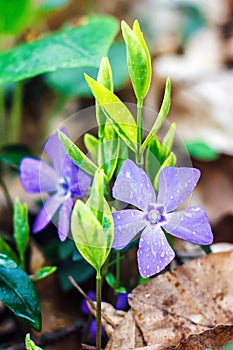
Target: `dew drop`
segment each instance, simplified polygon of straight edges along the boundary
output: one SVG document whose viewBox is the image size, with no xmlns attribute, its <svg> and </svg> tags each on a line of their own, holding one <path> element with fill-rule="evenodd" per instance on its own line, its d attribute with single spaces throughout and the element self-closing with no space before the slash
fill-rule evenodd
<svg viewBox="0 0 233 350">
<path fill-rule="evenodd" d="M 195 235 L 196 233 L 196 231 L 191 231 L 193 232 L 191 233 Z"/>
<path fill-rule="evenodd" d="M 162 259 L 164 256 L 165 258 L 165 252 L 163 250 L 160 255 Z"/>
</svg>

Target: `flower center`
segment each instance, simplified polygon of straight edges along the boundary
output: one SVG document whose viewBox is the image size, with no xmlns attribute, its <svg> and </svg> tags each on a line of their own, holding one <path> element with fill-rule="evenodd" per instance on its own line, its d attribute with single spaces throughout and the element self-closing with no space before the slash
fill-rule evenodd
<svg viewBox="0 0 233 350">
<path fill-rule="evenodd" d="M 159 225 L 161 225 L 166 222 L 166 217 L 164 209 L 165 208 L 161 205 L 157 205 L 151 204 L 148 206 L 146 219 L 148 220 L 151 225 L 161 224 Z"/>
<path fill-rule="evenodd" d="M 160 213 L 157 209 L 153 209 L 148 213 L 148 217 L 151 224 L 155 224 L 159 222 L 161 218 L 161 214 Z"/>
<path fill-rule="evenodd" d="M 61 192 L 62 195 L 66 196 L 68 194 L 69 190 L 69 179 L 66 177 L 62 177 L 61 179 L 60 177 L 59 184 L 59 188 Z"/>
</svg>

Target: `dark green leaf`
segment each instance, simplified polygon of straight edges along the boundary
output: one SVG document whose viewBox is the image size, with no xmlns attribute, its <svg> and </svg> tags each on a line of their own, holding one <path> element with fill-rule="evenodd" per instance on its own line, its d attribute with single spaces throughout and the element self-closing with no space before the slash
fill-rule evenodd
<svg viewBox="0 0 233 350">
<path fill-rule="evenodd" d="M 41 327 L 41 315 L 39 303 L 37 295 L 33 285 L 30 279 L 26 273 L 22 269 L 18 267 L 16 263 L 5 255 L 0 253 L 0 300 L 14 313 L 19 317 L 23 319 L 28 325 L 39 331 L 40 331 Z"/>
<path fill-rule="evenodd" d="M 206 161 L 210 161 L 214 160 L 218 157 L 218 153 L 210 146 L 204 142 L 198 141 L 189 141 L 191 142 L 186 142 L 186 146 L 190 155 L 195 158 Z"/>
<path fill-rule="evenodd" d="M 28 147 L 25 146 L 20 144 L 12 144 L 8 145 L 4 145 L 0 147 L 0 161 L 1 161 L 9 165 L 18 167 L 20 164 L 23 158 L 30 156 L 31 156 L 31 154 L 28 148 Z"/>
<path fill-rule="evenodd" d="M 87 19 L 87 23 L 77 28 L 66 29 L 56 34 L 48 36 L 31 43 L 21 45 L 10 51 L 0 55 L 0 83 L 16 81 L 32 77 L 47 72 L 54 71 L 61 68 L 68 68 L 88 66 L 98 66 L 102 56 L 106 55 L 108 49 L 118 29 L 118 23 L 114 18 L 105 16 L 101 17 L 94 16 Z"/>
<path fill-rule="evenodd" d="M 30 279 L 34 282 L 45 278 L 54 273 L 57 269 L 57 267 L 55 266 L 45 266 L 47 267 L 43 267 L 37 271 L 35 275 L 32 275 L 34 276 Z"/>
<path fill-rule="evenodd" d="M 32 4 L 31 0 L 0 0 L 0 33 L 7 34 L 17 34 L 25 28 L 29 23 L 31 19 L 32 15 Z"/>
<path fill-rule="evenodd" d="M 54 72 L 50 72 L 44 75 L 44 79 L 48 85 L 56 90 L 61 94 L 67 96 L 74 97 L 87 97 L 91 96 L 90 90 L 84 78 L 84 72 L 90 76 L 95 79 L 97 79 L 98 69 L 94 67 L 87 67 L 60 69 Z M 119 90 L 126 81 L 128 76 L 128 72 L 126 62 L 126 58 L 125 47 L 124 43 L 120 41 L 115 43 L 110 47 L 108 55 L 112 70 L 113 80 L 115 90 Z"/>
</svg>

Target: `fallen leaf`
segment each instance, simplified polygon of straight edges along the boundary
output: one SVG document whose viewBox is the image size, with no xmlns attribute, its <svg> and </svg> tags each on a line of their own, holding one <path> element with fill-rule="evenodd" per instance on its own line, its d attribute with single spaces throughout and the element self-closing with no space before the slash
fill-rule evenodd
<svg viewBox="0 0 233 350">
<path fill-rule="evenodd" d="M 194 260 L 183 265 L 175 269 L 171 272 L 167 272 L 156 277 L 146 284 L 138 286 L 129 295 L 129 303 L 131 308 L 115 331 L 106 349 L 133 349 L 138 348 L 155 350 L 160 349 L 175 349 L 180 350 L 193 349 L 205 349 L 204 343 L 216 350 L 233 339 L 233 285 L 231 278 L 233 271 L 233 251 L 211 254 L 205 257 Z M 137 326 L 141 333 L 140 337 L 142 345 L 136 344 L 134 330 Z M 127 335 L 129 327 L 131 330 L 131 338 Z"/>
</svg>

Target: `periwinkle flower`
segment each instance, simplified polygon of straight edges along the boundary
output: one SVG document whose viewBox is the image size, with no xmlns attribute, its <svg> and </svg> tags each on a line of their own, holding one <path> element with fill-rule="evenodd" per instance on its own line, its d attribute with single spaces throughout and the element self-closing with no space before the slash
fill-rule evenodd
<svg viewBox="0 0 233 350">
<path fill-rule="evenodd" d="M 72 198 L 82 198 L 90 186 L 91 182 L 90 176 L 83 172 L 80 168 L 75 165 L 66 153 L 58 137 L 58 133 L 57 132 L 47 139 L 45 146 L 45 151 L 51 160 L 52 162 L 52 166 L 44 161 L 30 158 L 24 158 L 21 163 L 20 168 L 20 180 L 23 187 L 26 191 L 32 194 L 39 193 L 50 193 L 52 194 L 44 203 L 34 223 L 33 232 L 36 233 L 42 230 L 51 220 L 57 211 L 59 210 L 58 226 L 58 234 L 61 241 L 64 241 L 68 236 L 70 225 L 70 215 L 74 203 Z M 67 132 L 64 128 L 61 130 L 67 134 Z"/>
<path fill-rule="evenodd" d="M 142 232 L 139 242 L 139 248 L 137 254 L 139 272 L 142 277 L 149 277 L 163 270 L 173 259 L 175 255 L 166 238 L 164 230 L 172 235 L 190 242 L 205 245 L 211 244 L 213 240 L 213 236 L 207 215 L 201 207 L 197 206 L 181 211 L 172 212 L 181 205 L 194 189 L 200 176 L 200 171 L 194 168 L 180 167 L 167 167 L 161 170 L 158 183 L 158 193 L 157 197 L 150 180 L 144 170 L 140 168 L 131 160 L 125 160 L 121 168 L 113 187 L 113 197 L 119 200 L 131 204 L 139 209 L 129 209 L 113 212 L 114 226 L 114 236 L 113 247 L 116 249 L 123 249 L 141 230 Z"/>
</svg>

